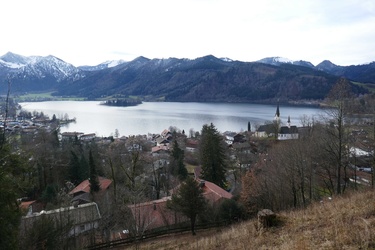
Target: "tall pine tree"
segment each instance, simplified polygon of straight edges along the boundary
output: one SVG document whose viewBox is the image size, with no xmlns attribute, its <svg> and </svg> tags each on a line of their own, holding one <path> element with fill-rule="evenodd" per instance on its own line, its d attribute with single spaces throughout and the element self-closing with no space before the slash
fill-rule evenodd
<svg viewBox="0 0 375 250">
<path fill-rule="evenodd" d="M 88 168 L 86 159 L 85 159 L 83 155 L 81 159 L 80 160 L 77 154 L 73 151 L 71 151 L 70 164 L 69 162 L 70 168 L 70 173 L 69 171 L 70 176 L 70 180 L 76 185 L 77 185 L 88 178 Z"/>
<path fill-rule="evenodd" d="M 195 224 L 198 213 L 199 215 L 203 211 L 207 203 L 203 195 L 203 190 L 199 186 L 198 182 L 191 177 L 187 177 L 186 182 L 182 183 L 180 187 L 176 193 L 172 195 L 172 198 L 168 205 L 170 208 L 185 215 L 190 219 L 191 227 L 191 231 L 194 236 L 195 234 Z"/>
<path fill-rule="evenodd" d="M 184 180 L 188 176 L 188 172 L 184 164 L 184 151 L 180 148 L 178 143 L 176 139 L 173 144 L 173 146 L 171 154 L 172 158 L 171 165 L 171 174 L 178 177 L 180 180 Z"/>
<path fill-rule="evenodd" d="M 227 159 L 226 159 L 224 143 L 223 138 L 217 130 L 215 126 L 211 123 L 210 125 L 204 124 L 202 130 L 200 146 L 200 161 L 202 170 L 201 174 L 201 178 L 205 180 L 210 181 L 223 188 L 225 188 L 226 184 L 226 179 L 225 175 L 226 173 L 226 165 Z"/>
</svg>

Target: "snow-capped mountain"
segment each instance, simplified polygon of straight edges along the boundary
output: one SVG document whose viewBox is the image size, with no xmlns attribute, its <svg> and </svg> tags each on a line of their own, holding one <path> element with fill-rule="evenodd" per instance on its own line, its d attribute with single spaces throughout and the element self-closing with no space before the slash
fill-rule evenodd
<svg viewBox="0 0 375 250">
<path fill-rule="evenodd" d="M 160 95 L 164 95 L 167 90 L 176 95 L 186 88 L 192 82 L 201 82 L 210 79 L 211 83 L 226 82 L 231 78 L 242 79 L 238 84 L 254 80 L 246 71 L 251 72 L 252 68 L 249 64 L 255 67 L 274 68 L 276 64 L 280 71 L 286 71 L 295 78 L 302 71 L 311 75 L 319 74 L 323 71 L 331 75 L 345 77 L 354 81 L 375 83 L 375 62 L 367 65 L 349 66 L 338 66 L 328 61 L 324 61 L 315 67 L 309 61 L 294 61 L 281 57 L 273 57 L 265 58 L 256 62 L 246 62 L 234 61 L 228 58 L 217 58 L 212 55 L 191 59 L 168 58 L 164 59 L 151 59 L 141 56 L 129 62 L 125 62 L 121 60 L 107 61 L 96 66 L 88 66 L 76 67 L 54 56 L 23 56 L 9 52 L 0 57 L 0 84 L 10 80 L 13 93 L 22 93 L 32 91 L 58 91 L 57 94 L 64 95 L 78 95 L 93 98 L 111 93 L 118 93 L 119 89 L 123 88 L 124 93 L 132 93 L 136 95 L 153 95 L 160 90 Z M 196 92 L 186 94 L 185 100 L 191 100 L 188 98 L 196 98 Z M 149 87 L 150 82 L 159 82 L 160 86 Z M 118 83 L 128 82 L 134 85 L 123 85 Z M 143 92 L 151 88 L 154 92 L 147 93 Z M 6 90 L 0 87 L 0 93 Z M 211 72 L 206 78 L 202 76 Z M 222 78 L 226 73 L 228 78 Z M 178 85 L 184 82 L 188 85 Z M 234 70 L 222 71 L 229 68 Z M 245 74 L 240 77 L 236 74 Z M 293 76 L 292 72 L 297 72 Z M 189 82 L 185 81 L 190 78 Z"/>
<path fill-rule="evenodd" d="M 281 57 L 268 57 L 257 61 L 256 62 L 268 64 L 279 66 L 283 64 L 292 64 L 294 65 L 307 67 L 314 68 L 314 65 L 311 63 L 307 61 L 300 60 L 296 61 L 291 60 L 287 58 Z"/>
<path fill-rule="evenodd" d="M 4 55 L 0 57 L 0 63 L 3 67 L 14 68 L 20 68 L 26 65 L 31 59 L 27 57 L 26 57 L 9 52 Z"/>
<path fill-rule="evenodd" d="M 75 67 L 71 64 L 67 63 L 60 59 L 56 57 L 50 55 L 45 57 L 39 56 L 34 56 L 26 57 L 9 52 L 4 55 L 0 57 L 1 73 L 8 76 L 12 79 L 24 79 L 29 78 L 38 79 L 42 79 L 47 78 L 59 82 L 66 80 L 76 80 L 85 76 L 82 71 Z"/>
<path fill-rule="evenodd" d="M 84 71 L 95 71 L 104 69 L 108 68 L 112 68 L 124 63 L 126 63 L 126 61 L 122 60 L 111 60 L 107 61 L 95 66 L 79 66 L 78 68 Z"/>
</svg>

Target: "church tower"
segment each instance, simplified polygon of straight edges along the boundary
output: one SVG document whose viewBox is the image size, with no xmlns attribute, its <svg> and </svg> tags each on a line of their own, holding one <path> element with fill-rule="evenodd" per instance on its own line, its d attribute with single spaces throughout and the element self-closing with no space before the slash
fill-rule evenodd
<svg viewBox="0 0 375 250">
<path fill-rule="evenodd" d="M 274 120 L 278 122 L 280 122 L 280 115 L 279 104 L 278 102 L 276 112 Z"/>
</svg>

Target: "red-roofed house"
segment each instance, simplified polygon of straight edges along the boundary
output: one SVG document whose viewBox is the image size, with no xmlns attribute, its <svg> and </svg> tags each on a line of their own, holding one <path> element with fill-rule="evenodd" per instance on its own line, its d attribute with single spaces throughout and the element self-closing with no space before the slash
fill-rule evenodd
<svg viewBox="0 0 375 250">
<path fill-rule="evenodd" d="M 143 229 L 144 231 L 156 228 L 165 227 L 179 223 L 184 222 L 189 220 L 187 217 L 168 209 L 166 205 L 167 201 L 171 199 L 171 196 L 161 199 L 129 206 L 136 221 L 138 227 Z M 210 205 L 218 205 L 223 199 L 232 199 L 232 194 L 226 191 L 212 182 L 196 179 L 203 190 L 203 195 L 207 200 Z M 173 193 L 173 189 L 171 192 Z"/>
<path fill-rule="evenodd" d="M 160 146 L 156 146 L 152 147 L 152 154 L 156 154 L 165 153 L 169 152 L 169 146 L 167 145 L 162 145 Z"/>
<path fill-rule="evenodd" d="M 142 203 L 128 206 L 130 208 L 135 220 L 136 220 L 136 224 L 138 229 L 144 231 L 148 230 L 163 227 L 167 227 L 179 223 L 184 222 L 188 220 L 188 218 L 171 210 L 167 208 L 167 201 L 171 199 L 171 197 L 164 197 L 164 198 L 147 202 Z"/>
<path fill-rule="evenodd" d="M 197 150 L 199 143 L 199 141 L 194 139 L 189 138 L 188 140 L 187 138 L 186 145 L 186 150 L 190 152 L 195 152 Z"/>
<path fill-rule="evenodd" d="M 196 180 L 200 182 L 199 186 L 203 189 L 203 193 L 204 197 L 208 200 L 211 205 L 217 204 L 221 202 L 222 200 L 227 199 L 231 199 L 233 195 L 215 184 L 211 182 L 203 180 L 198 179 Z"/>
<path fill-rule="evenodd" d="M 84 180 L 77 186 L 72 190 L 68 193 L 73 196 L 72 202 L 76 201 L 80 204 L 87 203 L 91 202 L 90 193 L 90 184 L 89 180 Z M 112 182 L 112 180 L 103 177 L 99 177 L 100 189 L 101 190 L 97 193 L 101 195 L 107 192 Z"/>
<path fill-rule="evenodd" d="M 34 200 L 30 201 L 22 201 L 19 206 L 22 212 L 27 213 L 25 214 L 30 215 L 34 213 L 37 213 L 43 210 L 44 206 L 42 203 L 35 201 L 37 200 Z"/>
</svg>

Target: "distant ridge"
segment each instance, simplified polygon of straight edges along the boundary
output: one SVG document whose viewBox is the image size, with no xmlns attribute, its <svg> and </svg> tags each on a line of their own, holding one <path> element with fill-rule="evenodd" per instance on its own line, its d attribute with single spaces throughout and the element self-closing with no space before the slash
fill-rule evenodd
<svg viewBox="0 0 375 250">
<path fill-rule="evenodd" d="M 184 58 L 151 59 L 141 56 L 127 62 L 121 60 L 105 62 L 95 66 L 86 66 L 76 67 L 54 56 L 34 56 L 26 57 L 9 52 L 0 57 L 0 82 L 6 82 L 9 76 L 11 80 L 13 93 L 21 93 L 33 91 L 51 91 L 60 96 L 77 96 L 89 99 L 116 95 L 125 97 L 130 96 L 146 97 L 150 100 L 212 102 L 273 102 L 277 100 L 296 103 L 302 100 L 322 100 L 339 77 L 346 77 L 351 80 L 369 83 L 375 83 L 375 67 L 374 63 L 356 66 L 338 66 L 328 61 L 324 61 L 315 67 L 309 62 L 301 60 L 295 61 L 280 57 L 265 58 L 256 62 L 245 62 L 237 61 L 227 58 L 218 58 L 212 55 L 203 56 L 192 60 Z M 355 92 L 362 92 L 366 91 L 357 86 L 353 86 Z M 0 91 L 4 92 L 4 87 Z"/>
</svg>

